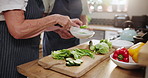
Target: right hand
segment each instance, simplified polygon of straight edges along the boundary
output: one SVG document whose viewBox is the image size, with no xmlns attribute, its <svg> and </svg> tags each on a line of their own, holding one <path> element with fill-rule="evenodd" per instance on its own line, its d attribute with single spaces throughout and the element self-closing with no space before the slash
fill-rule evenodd
<svg viewBox="0 0 148 78">
<path fill-rule="evenodd" d="M 72 27 L 70 26 L 77 26 L 81 25 L 82 22 L 78 19 L 75 19 L 75 21 L 72 20 L 67 16 L 56 14 L 51 15 L 53 16 L 57 19 L 55 19 L 57 24 L 59 24 L 64 27 L 62 28 L 68 30 Z M 79 24 L 78 25 L 78 23 L 79 23 Z"/>
<path fill-rule="evenodd" d="M 69 31 L 62 28 L 58 26 L 51 26 L 47 28 L 43 31 L 53 31 L 57 33 L 57 35 L 58 33 L 60 37 L 64 39 L 69 39 L 74 37 Z"/>
</svg>

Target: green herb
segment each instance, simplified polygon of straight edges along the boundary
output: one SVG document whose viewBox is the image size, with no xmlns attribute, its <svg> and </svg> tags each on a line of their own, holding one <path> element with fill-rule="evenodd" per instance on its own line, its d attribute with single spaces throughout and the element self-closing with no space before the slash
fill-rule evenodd
<svg viewBox="0 0 148 78">
<path fill-rule="evenodd" d="M 81 25 L 83 26 L 80 26 L 80 28 L 84 29 L 89 27 L 85 25 Z"/>
</svg>

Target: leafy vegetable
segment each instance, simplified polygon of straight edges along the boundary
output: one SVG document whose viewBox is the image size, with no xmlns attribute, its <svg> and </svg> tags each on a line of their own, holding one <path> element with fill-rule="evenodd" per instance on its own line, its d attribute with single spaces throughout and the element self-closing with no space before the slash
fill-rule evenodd
<svg viewBox="0 0 148 78">
<path fill-rule="evenodd" d="M 92 58 L 94 58 L 94 56 L 93 53 L 90 50 L 86 50 L 86 49 L 75 49 L 74 51 L 78 52 L 76 54 L 78 53 L 79 54 L 80 53 L 81 56 L 88 56 Z M 75 56 L 74 57 L 76 60 L 77 58 L 75 58 Z M 72 53 L 73 54 L 73 53 Z M 75 54 L 74 55 L 75 55 Z"/>
<path fill-rule="evenodd" d="M 70 57 L 71 53 L 70 54 L 70 50 L 66 49 L 62 49 L 62 50 L 53 51 L 52 53 L 52 57 L 55 59 L 61 60 L 67 58 L 65 57 Z"/>
<path fill-rule="evenodd" d="M 74 59 L 79 59 L 83 56 L 85 55 L 76 51 L 72 51 L 71 54 L 73 55 Z"/>
<path fill-rule="evenodd" d="M 104 54 L 109 52 L 109 46 L 105 43 L 104 42 L 97 44 L 96 47 L 97 50 L 96 53 L 99 53 Z"/>
<path fill-rule="evenodd" d="M 109 40 L 105 39 L 101 39 L 103 40 L 100 40 L 100 43 L 104 42 L 108 45 L 110 49 L 112 48 L 112 44 Z"/>
<path fill-rule="evenodd" d="M 103 39 L 99 41 L 101 42 L 95 45 L 94 46 L 91 40 L 89 43 L 89 49 L 93 51 L 97 54 L 102 53 L 100 54 L 105 54 L 109 52 L 109 48 L 110 50 L 112 48 L 112 44 L 109 40 Z"/>
<path fill-rule="evenodd" d="M 75 59 L 79 59 L 84 56 L 90 56 L 91 58 L 95 58 L 94 57 L 93 53 L 89 50 L 83 49 L 72 49 L 74 50 L 62 49 L 64 50 L 60 50 L 54 51 L 52 53 L 52 57 L 55 59 L 61 60 L 66 58 L 71 57 Z"/>
<path fill-rule="evenodd" d="M 87 25 L 83 25 L 79 27 L 83 29 L 88 28 L 88 26 Z"/>
</svg>

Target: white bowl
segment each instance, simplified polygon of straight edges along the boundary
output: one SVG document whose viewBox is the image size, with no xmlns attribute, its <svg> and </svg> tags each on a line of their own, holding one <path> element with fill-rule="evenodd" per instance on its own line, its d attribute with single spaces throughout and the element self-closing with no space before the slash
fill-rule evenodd
<svg viewBox="0 0 148 78">
<path fill-rule="evenodd" d="M 85 29 L 82 29 L 77 27 L 73 27 L 73 25 L 70 29 L 71 34 L 77 38 L 83 39 L 92 37 L 95 33 L 96 32 Z"/>
<path fill-rule="evenodd" d="M 133 45 L 134 45 L 134 43 L 129 41 L 123 40 L 112 40 L 111 43 L 112 41 L 112 45 L 115 49 L 123 47 L 127 48 L 127 49 Z"/>
<path fill-rule="evenodd" d="M 143 67 L 139 65 L 133 61 L 131 57 L 129 57 L 129 63 L 120 61 L 113 59 L 112 55 L 113 57 L 113 52 L 110 56 L 110 59 L 118 66 L 125 69 L 137 69 Z"/>
</svg>

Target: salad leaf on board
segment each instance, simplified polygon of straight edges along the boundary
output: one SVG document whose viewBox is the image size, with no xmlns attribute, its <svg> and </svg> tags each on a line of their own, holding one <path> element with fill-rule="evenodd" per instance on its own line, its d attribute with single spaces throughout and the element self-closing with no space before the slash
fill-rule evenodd
<svg viewBox="0 0 148 78">
<path fill-rule="evenodd" d="M 94 58 L 93 52 L 89 50 L 83 49 L 76 49 L 70 50 L 66 49 L 62 49 L 62 50 L 53 51 L 52 54 L 52 56 L 54 59 L 63 60 L 63 59 L 71 57 L 75 59 L 79 59 L 84 56 L 88 56 L 92 58 Z"/>
</svg>

